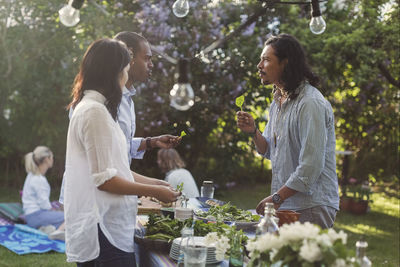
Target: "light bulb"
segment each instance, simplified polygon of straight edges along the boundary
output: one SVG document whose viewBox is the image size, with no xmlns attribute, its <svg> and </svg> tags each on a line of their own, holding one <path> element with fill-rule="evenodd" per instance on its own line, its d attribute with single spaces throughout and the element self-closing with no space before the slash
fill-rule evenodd
<svg viewBox="0 0 400 267">
<path fill-rule="evenodd" d="M 181 18 L 186 16 L 189 12 L 189 1 L 187 0 L 176 0 L 172 7 L 173 12 L 175 16 Z"/>
<path fill-rule="evenodd" d="M 79 9 L 76 9 L 74 8 L 69 4 L 59 10 L 59 14 L 60 20 L 62 24 L 68 27 L 72 27 L 76 25 L 80 20 L 80 14 Z"/>
<path fill-rule="evenodd" d="M 322 16 L 318 16 L 316 17 L 312 17 L 312 18 L 309 25 L 310 27 L 311 32 L 314 34 L 321 34 L 325 31 L 326 27 L 326 24 Z"/>
<path fill-rule="evenodd" d="M 70 0 L 68 4 L 59 10 L 59 14 L 60 20 L 62 24 L 68 27 L 72 27 L 76 25 L 80 20 L 80 14 L 79 10 L 82 6 L 84 2 L 84 0 Z"/>
<path fill-rule="evenodd" d="M 174 108 L 181 111 L 185 111 L 192 107 L 194 104 L 194 93 L 192 87 L 190 83 L 176 83 L 173 87 L 170 92 L 170 105 Z"/>
<path fill-rule="evenodd" d="M 312 6 L 311 13 L 311 17 L 312 17 L 309 25 L 310 29 L 313 34 L 321 34 L 325 31 L 326 27 L 326 24 L 323 18 L 322 18 L 320 9 L 319 2 L 318 0 L 312 0 L 311 3 L 311 8 Z"/>
</svg>

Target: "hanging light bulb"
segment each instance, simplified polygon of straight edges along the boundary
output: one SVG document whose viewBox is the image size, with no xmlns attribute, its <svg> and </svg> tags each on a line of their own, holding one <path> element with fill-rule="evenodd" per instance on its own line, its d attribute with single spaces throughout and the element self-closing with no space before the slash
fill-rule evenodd
<svg viewBox="0 0 400 267">
<path fill-rule="evenodd" d="M 312 13 L 311 11 L 312 18 L 309 25 L 310 27 L 311 32 L 315 34 L 321 34 L 325 31 L 326 27 L 326 24 L 323 18 L 322 18 L 320 9 L 319 5 L 318 0 L 312 0 Z"/>
<path fill-rule="evenodd" d="M 173 12 L 175 16 L 181 18 L 186 16 L 189 12 L 189 1 L 187 0 L 176 0 L 173 5 L 172 8 Z"/>
<path fill-rule="evenodd" d="M 70 0 L 69 3 L 59 10 L 59 14 L 60 20 L 62 24 L 68 27 L 72 27 L 76 25 L 80 20 L 80 14 L 79 9 L 82 7 L 84 0 Z"/>
<path fill-rule="evenodd" d="M 174 108 L 181 111 L 186 111 L 194 105 L 194 93 L 191 85 L 188 78 L 188 63 L 189 63 L 187 59 L 180 59 L 178 63 L 178 67 L 179 71 L 178 81 L 173 87 L 170 92 L 170 105 Z"/>
</svg>

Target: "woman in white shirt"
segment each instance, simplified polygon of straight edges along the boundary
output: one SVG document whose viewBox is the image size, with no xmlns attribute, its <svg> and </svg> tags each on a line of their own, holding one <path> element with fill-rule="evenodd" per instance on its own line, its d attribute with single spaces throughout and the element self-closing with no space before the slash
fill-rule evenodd
<svg viewBox="0 0 400 267">
<path fill-rule="evenodd" d="M 58 228 L 63 233 L 64 213 L 60 211 L 51 210 L 52 208 L 49 198 L 51 189 L 49 184 L 45 176 L 47 170 L 53 166 L 53 154 L 50 149 L 44 146 L 38 146 L 31 152 L 25 155 L 24 162 L 25 160 L 25 169 L 28 174 L 25 180 L 22 195 L 22 199 L 24 216 L 28 226 L 35 228 L 41 228 L 39 227 L 50 229 L 52 225 L 53 231 Z"/>
<path fill-rule="evenodd" d="M 136 267 L 134 252 L 134 232 L 137 210 L 137 195 L 149 196 L 154 197 L 164 202 L 176 201 L 179 194 L 167 186 L 143 184 L 135 181 L 130 170 L 125 137 L 117 122 L 118 110 L 122 95 L 122 89 L 128 78 L 128 73 L 130 66 L 130 54 L 124 43 L 111 39 L 101 39 L 91 44 L 84 55 L 79 72 L 75 79 L 72 93 L 73 99 L 69 106 L 75 108 L 68 128 L 64 197 L 65 224 L 66 230 L 66 253 L 68 262 L 76 262 L 78 266 L 119 266 Z"/>
<path fill-rule="evenodd" d="M 183 188 L 182 192 L 188 197 L 199 197 L 199 191 L 195 181 L 193 177 L 189 171 L 184 168 L 185 164 L 178 153 L 175 149 L 171 148 L 172 149 L 159 149 L 157 156 L 157 161 L 158 165 L 163 172 L 166 173 L 165 181 L 168 182 L 174 189 L 183 182 Z"/>
</svg>

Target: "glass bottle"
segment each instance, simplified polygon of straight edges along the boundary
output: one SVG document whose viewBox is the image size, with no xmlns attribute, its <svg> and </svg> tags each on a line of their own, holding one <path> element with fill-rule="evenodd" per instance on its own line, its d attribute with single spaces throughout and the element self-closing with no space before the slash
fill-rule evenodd
<svg viewBox="0 0 400 267">
<path fill-rule="evenodd" d="M 274 216 L 275 215 L 275 211 L 273 203 L 266 203 L 264 212 L 264 216 L 258 225 L 256 231 L 256 235 L 261 235 L 267 233 L 278 233 L 279 229 L 277 222 L 278 220 L 279 219 Z"/>
<path fill-rule="evenodd" d="M 363 237 L 362 239 L 356 242 L 356 260 L 360 267 L 371 267 L 372 265 L 371 261 L 370 261 L 366 255 L 366 250 L 368 246 L 368 244 L 365 240 L 364 242 Z"/>
<path fill-rule="evenodd" d="M 214 197 L 214 186 L 213 181 L 203 181 L 203 185 L 201 187 L 201 197 L 212 198 Z"/>
<path fill-rule="evenodd" d="M 240 233 L 238 233 L 234 235 L 231 243 L 230 255 L 229 262 L 229 267 L 242 267 L 243 265 L 243 254 L 242 241 L 242 237 Z"/>
</svg>

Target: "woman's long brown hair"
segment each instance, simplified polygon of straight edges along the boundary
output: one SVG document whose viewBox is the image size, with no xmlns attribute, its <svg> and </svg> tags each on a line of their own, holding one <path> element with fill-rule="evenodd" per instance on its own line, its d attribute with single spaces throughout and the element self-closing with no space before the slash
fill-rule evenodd
<svg viewBox="0 0 400 267">
<path fill-rule="evenodd" d="M 72 100 L 68 107 L 69 108 L 75 108 L 83 97 L 83 92 L 86 90 L 94 90 L 100 92 L 106 99 L 106 107 L 115 121 L 117 119 L 118 109 L 122 96 L 122 92 L 119 81 L 122 70 L 128 65 L 131 59 L 129 52 L 125 44 L 116 40 L 106 38 L 95 41 L 90 45 L 85 53 L 78 73 L 75 78 L 72 93 Z"/>
</svg>

